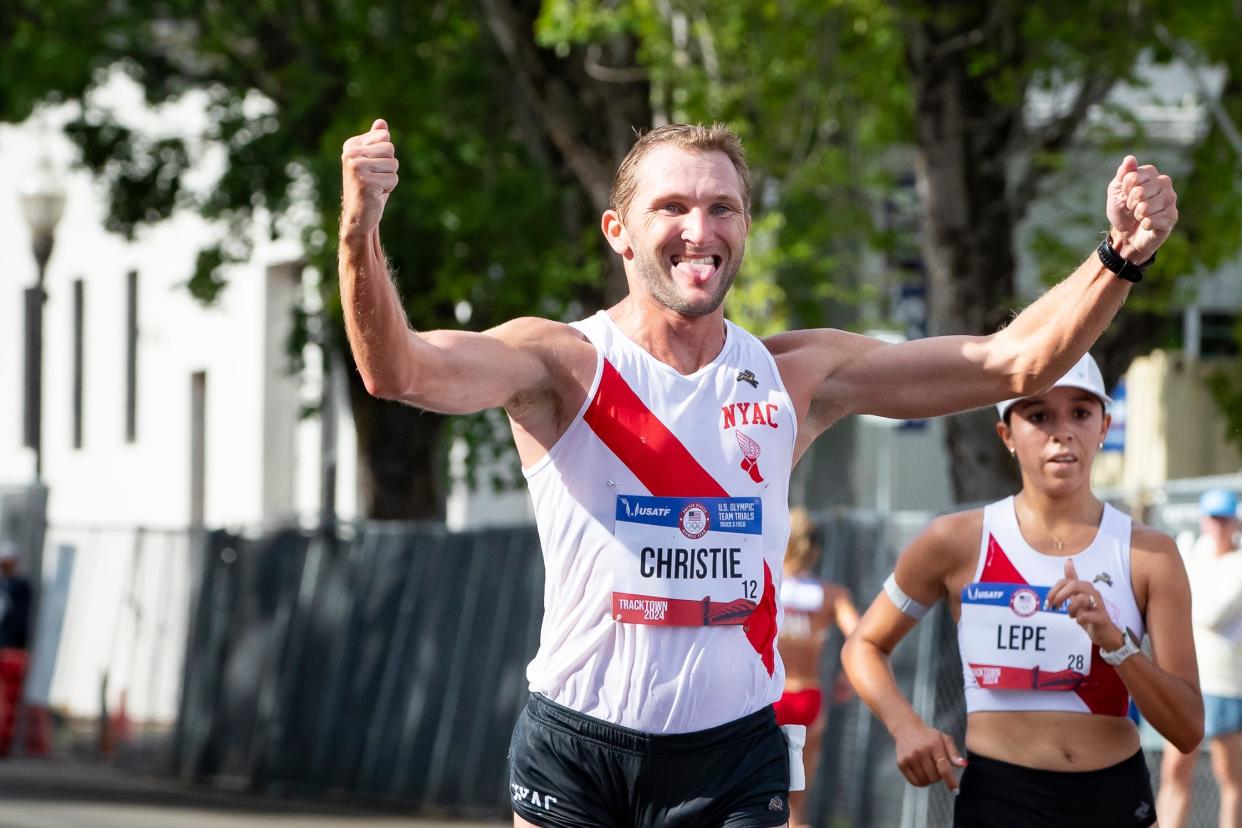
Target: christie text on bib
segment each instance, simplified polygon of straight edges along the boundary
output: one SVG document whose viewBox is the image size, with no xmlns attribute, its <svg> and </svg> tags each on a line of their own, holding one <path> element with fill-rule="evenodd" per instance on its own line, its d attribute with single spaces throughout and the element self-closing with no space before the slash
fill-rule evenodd
<svg viewBox="0 0 1242 828">
<path fill-rule="evenodd" d="M 618 543 L 613 562 L 613 617 L 623 623 L 675 626 L 742 625 L 755 609 L 763 588 L 762 501 L 756 497 L 661 497 L 638 495 L 617 495 L 614 533 Z"/>
</svg>

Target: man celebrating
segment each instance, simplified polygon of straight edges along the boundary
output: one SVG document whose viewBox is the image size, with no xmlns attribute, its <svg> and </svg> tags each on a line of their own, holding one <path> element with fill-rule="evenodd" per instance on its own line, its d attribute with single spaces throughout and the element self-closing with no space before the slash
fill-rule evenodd
<svg viewBox="0 0 1242 828">
<path fill-rule="evenodd" d="M 722 126 L 669 125 L 642 135 L 620 166 L 601 230 L 624 265 L 630 294 L 615 306 L 573 325 L 533 317 L 514 320 L 482 333 L 410 330 L 386 266 L 378 229 L 384 207 L 397 182 L 397 160 L 386 122 L 377 119 L 369 132 L 345 142 L 339 273 L 348 334 L 363 381 L 370 393 L 446 414 L 505 407 L 533 500 L 547 574 L 540 650 L 527 670 L 532 696 L 514 731 L 510 759 L 515 826 L 770 826 L 786 824 L 791 761 L 772 712 L 785 678 L 774 643 L 782 612 L 777 602 L 788 526 L 787 492 L 791 469 L 818 434 L 849 413 L 924 419 L 1037 392 L 1061 376 L 1102 332 L 1177 220 L 1176 197 L 1168 178 L 1127 156 L 1108 188 L 1109 238 L 1072 274 L 994 335 L 937 337 L 895 345 L 835 330 L 792 331 L 760 341 L 725 319 L 722 303 L 741 265 L 751 219 L 750 176 L 738 137 Z"/>
</svg>

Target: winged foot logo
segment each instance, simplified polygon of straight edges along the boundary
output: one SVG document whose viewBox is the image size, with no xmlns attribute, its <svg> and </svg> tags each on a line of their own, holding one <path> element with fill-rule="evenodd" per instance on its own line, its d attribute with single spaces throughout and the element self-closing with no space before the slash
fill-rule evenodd
<svg viewBox="0 0 1242 828">
<path fill-rule="evenodd" d="M 758 469 L 758 458 L 761 452 L 761 445 L 756 441 L 739 430 L 734 432 L 738 443 L 744 457 L 740 465 L 743 471 L 746 471 L 754 482 L 761 484 L 764 480 Z"/>
</svg>

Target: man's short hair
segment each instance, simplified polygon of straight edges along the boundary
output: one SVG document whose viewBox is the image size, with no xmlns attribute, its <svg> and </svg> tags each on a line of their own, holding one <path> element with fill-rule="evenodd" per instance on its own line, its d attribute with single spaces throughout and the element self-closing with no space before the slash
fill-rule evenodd
<svg viewBox="0 0 1242 828">
<path fill-rule="evenodd" d="M 636 171 L 640 163 L 652 150 L 661 145 L 671 144 L 685 150 L 705 153 L 715 151 L 725 154 L 734 166 L 741 184 L 744 210 L 749 214 L 751 202 L 751 184 L 748 166 L 740 137 L 722 123 L 717 122 L 707 127 L 699 124 L 668 124 L 641 134 L 618 168 L 610 195 L 610 207 L 623 218 L 633 199 L 637 185 Z"/>
</svg>

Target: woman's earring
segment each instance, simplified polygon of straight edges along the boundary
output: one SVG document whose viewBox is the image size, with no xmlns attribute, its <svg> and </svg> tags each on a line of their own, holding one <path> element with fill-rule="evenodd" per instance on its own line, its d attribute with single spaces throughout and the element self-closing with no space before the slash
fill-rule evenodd
<svg viewBox="0 0 1242 828">
<path fill-rule="evenodd" d="M 1009 451 L 1009 455 L 1010 453 L 1011 457 L 1015 457 L 1016 455 L 1016 449 L 1014 448 L 1010 448 Z"/>
<path fill-rule="evenodd" d="M 1104 445 L 1103 441 L 1098 444 L 1098 449 L 1101 450 L 1103 449 Z"/>
</svg>

